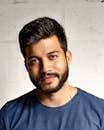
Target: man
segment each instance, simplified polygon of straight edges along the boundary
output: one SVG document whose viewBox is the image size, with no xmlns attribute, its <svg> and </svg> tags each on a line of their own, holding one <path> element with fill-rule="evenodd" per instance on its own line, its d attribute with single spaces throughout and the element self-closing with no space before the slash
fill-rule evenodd
<svg viewBox="0 0 104 130">
<path fill-rule="evenodd" d="M 65 33 L 63 27 L 55 20 L 47 17 L 43 17 L 35 20 L 25 25 L 22 29 L 19 34 L 19 38 L 20 48 L 25 60 L 25 65 L 29 74 L 30 78 L 32 82 L 36 87 L 34 90 L 14 100 L 7 102 L 2 108 L 0 112 L 0 130 L 104 130 L 104 101 L 78 88 L 69 85 L 67 80 L 68 76 L 68 65 L 70 65 L 72 57 L 71 52 L 67 50 L 67 41 Z"/>
</svg>

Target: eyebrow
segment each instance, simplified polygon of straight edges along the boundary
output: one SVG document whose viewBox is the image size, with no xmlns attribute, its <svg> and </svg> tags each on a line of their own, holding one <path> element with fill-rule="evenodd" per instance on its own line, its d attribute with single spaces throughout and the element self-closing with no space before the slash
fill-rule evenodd
<svg viewBox="0 0 104 130">
<path fill-rule="evenodd" d="M 39 58 L 36 56 L 29 56 L 28 59 L 29 60 L 33 58 Z"/>
<path fill-rule="evenodd" d="M 48 54 L 58 53 L 60 51 L 51 51 L 53 52 L 49 52 Z"/>
</svg>

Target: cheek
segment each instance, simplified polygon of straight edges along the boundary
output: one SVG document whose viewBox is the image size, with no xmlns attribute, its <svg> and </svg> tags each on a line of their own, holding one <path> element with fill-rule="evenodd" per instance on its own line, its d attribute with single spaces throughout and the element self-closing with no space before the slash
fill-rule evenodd
<svg viewBox="0 0 104 130">
<path fill-rule="evenodd" d="M 37 67 L 29 67 L 28 70 L 29 74 L 33 77 L 36 78 L 34 77 L 38 77 L 39 73 L 39 68 Z"/>
<path fill-rule="evenodd" d="M 59 71 L 57 72 L 61 73 L 66 69 L 67 65 L 67 63 L 65 59 L 64 59 L 59 62 L 55 64 L 55 68 L 58 69 L 55 71 Z"/>
</svg>

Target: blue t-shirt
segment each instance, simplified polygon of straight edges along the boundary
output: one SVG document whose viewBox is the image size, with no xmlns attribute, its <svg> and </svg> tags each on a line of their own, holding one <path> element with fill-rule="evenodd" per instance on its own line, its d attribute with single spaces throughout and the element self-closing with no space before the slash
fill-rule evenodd
<svg viewBox="0 0 104 130">
<path fill-rule="evenodd" d="M 64 105 L 60 107 L 54 107 L 56 108 L 48 107 L 47 107 L 43 105 L 39 102 L 38 101 L 35 95 L 35 90 L 18 98 L 14 100 L 9 102 L 5 105 L 2 108 L 0 112 L 0 130 L 104 130 L 104 100 L 103 100 L 88 93 L 80 89 L 78 89 L 78 92 L 71 101 Z"/>
</svg>

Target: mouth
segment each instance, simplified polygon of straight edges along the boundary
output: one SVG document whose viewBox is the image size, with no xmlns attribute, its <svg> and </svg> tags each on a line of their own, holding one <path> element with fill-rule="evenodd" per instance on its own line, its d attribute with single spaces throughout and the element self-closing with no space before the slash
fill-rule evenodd
<svg viewBox="0 0 104 130">
<path fill-rule="evenodd" d="M 54 75 L 48 75 L 50 76 L 46 76 L 42 78 L 41 78 L 40 82 L 42 82 L 44 84 L 51 84 L 53 81 L 55 77 L 56 79 L 56 76 Z"/>
</svg>

